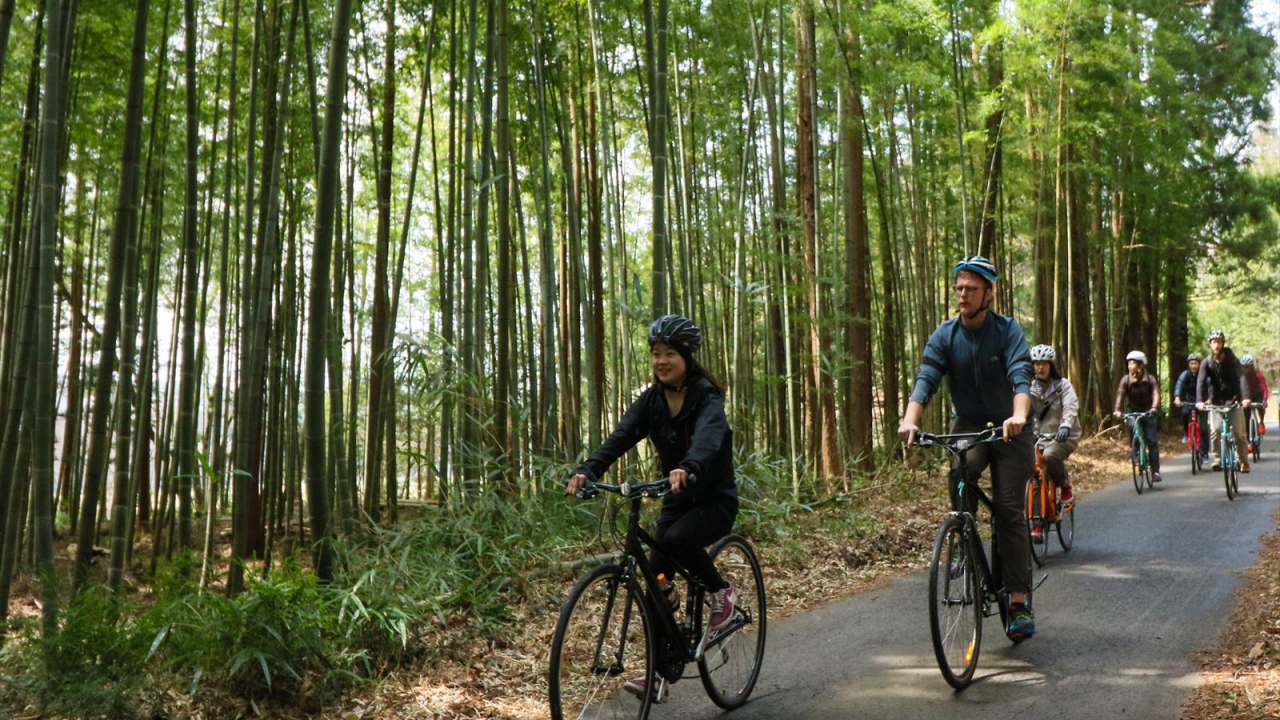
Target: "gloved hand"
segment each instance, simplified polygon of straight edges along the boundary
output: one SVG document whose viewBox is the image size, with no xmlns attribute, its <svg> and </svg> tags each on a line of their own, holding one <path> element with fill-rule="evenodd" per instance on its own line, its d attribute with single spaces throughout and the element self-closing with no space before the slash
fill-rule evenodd
<svg viewBox="0 0 1280 720">
<path fill-rule="evenodd" d="M 1067 440 L 1070 433 L 1070 428 L 1066 427 L 1060 427 L 1056 434 L 1055 441 L 1059 443 L 1063 443 Z"/>
</svg>

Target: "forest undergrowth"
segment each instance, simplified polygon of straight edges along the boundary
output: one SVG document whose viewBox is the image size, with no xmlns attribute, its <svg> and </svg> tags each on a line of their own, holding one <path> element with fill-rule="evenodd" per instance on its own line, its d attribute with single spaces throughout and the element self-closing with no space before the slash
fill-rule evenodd
<svg viewBox="0 0 1280 720">
<path fill-rule="evenodd" d="M 550 486 L 537 496 L 510 502 L 490 499 L 479 512 L 458 513 L 435 507 L 401 509 L 417 515 L 394 530 L 376 529 L 342 549 L 343 567 L 335 583 L 325 587 L 294 557 L 277 560 L 271 573 L 256 568 L 247 592 L 229 599 L 218 584 L 198 591 L 199 563 L 186 556 L 164 564 L 156 578 L 116 601 L 104 589 L 85 592 L 69 607 L 62 632 L 54 642 L 39 641 L 39 603 L 31 581 L 16 586 L 9 614 L 17 630 L 0 652 L 0 714 L 16 718 L 436 718 L 545 718 L 545 660 L 561 599 L 585 564 L 618 544 L 607 502 L 569 500 Z M 736 529 L 755 541 L 765 572 L 773 620 L 825 604 L 923 567 L 947 500 L 938 459 L 917 455 L 918 465 L 888 464 L 881 472 L 845 486 L 802 489 L 802 502 L 792 502 L 790 476 L 760 458 L 745 458 L 740 468 L 743 502 Z M 1184 708 L 1184 720 L 1276 716 L 1280 696 L 1280 536 L 1269 539 L 1221 649 L 1200 654 L 1208 679 Z M 1073 482 L 1082 495 L 1127 477 L 1128 469 L 1116 432 L 1088 439 L 1071 461 Z M 804 492 L 827 499 L 804 503 Z"/>
</svg>

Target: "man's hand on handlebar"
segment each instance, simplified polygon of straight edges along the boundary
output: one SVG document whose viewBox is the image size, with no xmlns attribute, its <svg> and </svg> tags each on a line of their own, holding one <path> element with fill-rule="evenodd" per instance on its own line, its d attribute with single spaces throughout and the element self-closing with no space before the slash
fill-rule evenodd
<svg viewBox="0 0 1280 720">
<path fill-rule="evenodd" d="M 903 420 L 900 424 L 897 433 L 899 437 L 904 443 L 908 447 L 914 444 L 915 438 L 920 429 L 916 423 Z"/>
<path fill-rule="evenodd" d="M 1027 422 L 1027 417 L 1015 414 L 1003 422 L 1003 438 L 1007 441 L 1021 434 Z"/>
</svg>

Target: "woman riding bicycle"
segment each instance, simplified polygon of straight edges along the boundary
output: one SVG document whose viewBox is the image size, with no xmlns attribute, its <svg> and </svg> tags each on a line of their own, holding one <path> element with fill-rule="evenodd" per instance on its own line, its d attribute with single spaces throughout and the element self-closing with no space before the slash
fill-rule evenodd
<svg viewBox="0 0 1280 720">
<path fill-rule="evenodd" d="M 1269 397 L 1269 388 L 1260 370 L 1256 365 L 1254 357 L 1250 354 L 1246 354 L 1240 358 L 1243 377 L 1249 392 L 1248 396 L 1257 415 L 1260 428 L 1264 428 L 1264 421 L 1265 405 Z"/>
<path fill-rule="evenodd" d="M 1182 372 L 1175 385 L 1173 405 L 1180 408 L 1182 423 L 1184 430 L 1182 443 L 1187 444 L 1189 440 L 1191 414 L 1196 404 L 1198 375 L 1202 360 L 1201 356 L 1196 353 L 1190 353 L 1187 358 L 1187 369 Z M 1204 459 L 1208 461 L 1208 449 L 1207 445 L 1208 431 L 1207 415 L 1198 414 L 1197 421 L 1199 427 L 1200 451 Z"/>
<path fill-rule="evenodd" d="M 727 423 L 722 387 L 695 359 L 703 334 L 691 320 L 677 315 L 665 315 L 652 322 L 647 335 L 655 381 L 633 402 L 613 432 L 587 461 L 574 470 L 566 486 L 566 494 L 575 494 L 586 482 L 598 480 L 617 459 L 648 436 L 659 456 L 662 471 L 671 481 L 671 493 L 664 498 L 655 536 L 663 552 L 656 550 L 650 555 L 654 572 L 674 579 L 674 560 L 708 588 L 711 600 L 710 629 L 717 632 L 732 619 L 735 589 L 721 577 L 705 548 L 731 532 L 739 508 L 732 456 L 732 432 Z M 642 678 L 626 682 L 625 689 L 643 699 L 646 685 Z M 657 702 L 666 700 L 666 684 L 658 690 Z"/>
<path fill-rule="evenodd" d="M 1032 417 L 1041 431 L 1055 433 L 1054 438 L 1043 451 L 1046 471 L 1061 488 L 1060 499 L 1064 506 L 1074 501 L 1073 490 L 1066 469 L 1065 460 L 1078 446 L 1082 432 L 1078 417 L 1079 403 L 1077 395 L 1070 381 L 1063 377 L 1056 365 L 1056 353 L 1050 345 L 1040 344 L 1031 348 L 1030 353 L 1034 374 L 1030 387 Z M 1037 537 L 1042 530 L 1037 525 L 1032 532 L 1032 541 L 1038 542 L 1044 539 Z"/>
<path fill-rule="evenodd" d="M 1127 399 L 1129 412 L 1142 413 L 1160 409 L 1160 396 L 1158 377 L 1147 371 L 1147 358 L 1144 352 L 1134 350 L 1126 356 L 1128 371 L 1119 384 L 1113 412 L 1114 417 L 1118 418 L 1122 417 L 1121 407 L 1123 402 Z M 1158 446 L 1156 418 L 1152 415 L 1136 418 L 1137 425 L 1150 451 L 1152 478 L 1154 482 L 1161 482 L 1159 447 Z"/>
</svg>

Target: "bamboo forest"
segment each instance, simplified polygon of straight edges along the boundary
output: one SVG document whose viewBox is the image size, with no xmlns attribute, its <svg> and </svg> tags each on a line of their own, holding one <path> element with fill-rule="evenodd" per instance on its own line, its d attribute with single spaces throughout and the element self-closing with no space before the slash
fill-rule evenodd
<svg viewBox="0 0 1280 720">
<path fill-rule="evenodd" d="M 736 525 L 776 568 L 810 555 L 819 525 L 853 536 L 887 526 L 905 485 L 930 459 L 907 451 L 897 435 L 930 333 L 955 313 L 953 266 L 964 256 L 989 257 L 998 270 L 993 309 L 1020 322 L 1029 345 L 1050 344 L 1077 393 L 1086 437 L 1105 429 L 1129 350 L 1144 349 L 1165 395 L 1214 327 L 1275 380 L 1280 361 L 1280 144 L 1272 128 L 1277 76 L 1276 19 L 1240 0 L 0 0 L 0 680 L 0 715 L 29 717 L 546 717 L 546 651 L 564 593 L 625 525 L 603 505 L 564 497 L 565 479 L 603 443 L 654 376 L 646 333 L 655 317 L 678 313 L 701 327 L 700 364 L 722 384 L 742 511 Z M 523 702 L 355 712 L 395 678 L 421 677 L 489 699 L 516 694 Z M 659 478 L 659 456 L 643 442 L 610 469 L 609 483 Z M 942 433 L 953 404 L 940 392 L 920 426 Z M 475 678 L 488 672 L 507 677 L 502 687 Z M 926 556 L 937 516 L 923 529 Z"/>
</svg>

